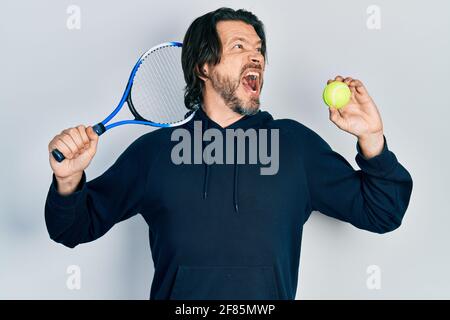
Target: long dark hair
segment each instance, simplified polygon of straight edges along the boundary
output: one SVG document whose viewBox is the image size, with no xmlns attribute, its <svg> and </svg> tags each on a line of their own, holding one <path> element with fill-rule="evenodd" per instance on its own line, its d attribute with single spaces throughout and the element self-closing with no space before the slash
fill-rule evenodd
<svg viewBox="0 0 450 320">
<path fill-rule="evenodd" d="M 217 23 L 221 21 L 241 21 L 253 26 L 257 34 L 261 40 L 261 53 L 266 59 L 266 39 L 263 23 L 252 13 L 243 9 L 235 10 L 228 8 L 221 8 L 196 18 L 189 27 L 184 37 L 182 51 L 182 66 L 186 83 L 184 98 L 185 106 L 191 110 L 202 101 L 204 86 L 204 82 L 198 75 L 206 77 L 201 67 L 205 64 L 214 65 L 220 63 L 222 48 L 220 39 L 216 29 Z"/>
</svg>

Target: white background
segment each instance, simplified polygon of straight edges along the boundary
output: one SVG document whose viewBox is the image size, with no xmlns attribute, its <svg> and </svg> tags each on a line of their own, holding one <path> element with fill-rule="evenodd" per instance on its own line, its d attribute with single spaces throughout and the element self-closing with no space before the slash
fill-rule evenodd
<svg viewBox="0 0 450 320">
<path fill-rule="evenodd" d="M 450 236 L 448 141 L 450 54 L 450 6 L 448 1 L 172 1 L 5 0 L 0 5 L 0 81 L 1 133 L 0 228 L 0 299 L 148 299 L 153 272 L 146 225 L 140 214 L 116 226 L 100 239 L 72 250 L 50 241 L 44 219 L 44 202 L 51 178 L 47 149 L 49 140 L 62 129 L 79 124 L 93 124 L 104 118 L 119 101 L 132 66 L 139 55 L 151 46 L 162 42 L 182 39 L 187 28 L 194 18 L 222 6 L 252 10 L 266 25 L 269 57 L 261 108 L 270 112 L 277 118 L 292 118 L 308 126 L 318 133 L 356 168 L 356 138 L 338 129 L 328 118 L 328 112 L 320 97 L 326 80 L 338 74 L 362 79 L 381 112 L 389 147 L 413 177 L 414 185 L 411 201 L 402 226 L 392 233 L 378 236 L 316 213 L 305 224 L 297 299 L 339 299 L 450 298 L 449 250 Z M 88 179 L 101 175 L 134 139 L 151 129 L 147 127 L 128 126 L 113 130 L 102 137 L 97 155 L 87 172 Z M 74 264 L 81 268 L 81 290 L 68 290 L 66 268 Z M 72 4 L 81 8 L 81 30 L 69 30 L 66 25 L 69 14 L 65 11 Z M 365 10 L 374 3 L 381 9 L 381 30 L 371 30 L 365 25 L 370 16 Z M 369 290 L 366 284 L 369 265 L 377 265 L 381 271 L 381 290 Z"/>
</svg>

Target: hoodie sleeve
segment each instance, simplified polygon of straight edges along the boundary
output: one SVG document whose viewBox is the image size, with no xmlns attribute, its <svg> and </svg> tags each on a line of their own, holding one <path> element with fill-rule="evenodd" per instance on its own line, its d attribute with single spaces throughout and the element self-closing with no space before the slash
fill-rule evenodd
<svg viewBox="0 0 450 320">
<path fill-rule="evenodd" d="M 139 138 L 124 151 L 113 165 L 105 173 L 93 180 L 86 183 L 86 175 L 83 171 L 83 177 L 75 192 L 66 196 L 60 195 L 57 190 L 57 182 L 54 176 L 47 197 L 45 205 L 45 221 L 51 239 L 68 247 L 72 248 L 79 244 L 92 241 L 102 236 L 116 223 L 129 218 L 140 211 L 146 184 L 146 174 L 142 167 L 142 138 Z"/>
<path fill-rule="evenodd" d="M 304 152 L 305 168 L 309 189 L 312 211 L 316 210 L 331 217 L 350 223 L 358 228 L 377 233 L 384 233 L 392 231 L 400 226 L 404 215 L 407 209 L 412 191 L 412 179 L 409 173 L 398 161 L 393 152 L 389 150 L 385 135 L 384 137 L 384 147 L 381 153 L 374 157 L 368 159 L 364 157 L 358 143 L 356 143 L 357 154 L 355 159 L 361 170 L 354 170 L 344 157 L 332 150 L 328 143 L 323 140 L 320 136 L 311 130 L 307 129 Z"/>
</svg>

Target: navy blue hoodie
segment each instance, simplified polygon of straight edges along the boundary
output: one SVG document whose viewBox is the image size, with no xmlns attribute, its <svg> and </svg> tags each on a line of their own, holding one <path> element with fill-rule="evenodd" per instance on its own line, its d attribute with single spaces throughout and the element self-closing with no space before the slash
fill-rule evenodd
<svg viewBox="0 0 450 320">
<path fill-rule="evenodd" d="M 324 214 L 350 223 L 358 228 L 378 233 L 389 232 L 399 227 L 408 206 L 412 189 L 412 177 L 387 147 L 386 137 L 383 152 L 367 160 L 356 142 L 356 161 L 361 170 L 356 170 L 339 154 L 334 151 L 318 134 L 296 121 L 286 119 L 274 120 L 268 112 L 260 111 L 252 116 L 245 116 L 226 129 L 279 129 L 279 171 L 273 175 L 260 175 L 261 164 L 174 164 L 171 160 L 171 150 L 179 141 L 171 141 L 172 128 L 159 129 L 143 135 L 130 145 L 110 168 L 100 176 L 87 183 L 85 173 L 75 192 L 67 196 L 58 195 L 54 176 L 48 193 L 45 209 L 45 218 L 50 238 L 70 248 L 99 238 L 117 223 L 140 213 L 148 224 L 150 245 L 155 271 L 149 299 L 295 299 L 298 276 L 302 229 L 312 211 L 319 211 Z M 214 128 L 224 130 L 200 109 L 193 120 L 182 126 L 193 133 L 193 121 L 201 121 L 203 130 Z"/>
</svg>

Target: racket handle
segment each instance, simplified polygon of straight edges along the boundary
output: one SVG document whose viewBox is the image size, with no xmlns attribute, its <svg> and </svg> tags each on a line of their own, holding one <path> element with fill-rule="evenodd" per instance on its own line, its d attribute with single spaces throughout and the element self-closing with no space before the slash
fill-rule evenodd
<svg viewBox="0 0 450 320">
<path fill-rule="evenodd" d="M 94 132 L 96 132 L 98 136 L 101 136 L 106 130 L 105 126 L 101 123 L 99 123 L 97 124 L 92 127 Z"/>
<path fill-rule="evenodd" d="M 103 134 L 106 130 L 105 126 L 101 123 L 98 123 L 92 127 L 94 132 L 99 136 Z M 52 150 L 52 155 L 57 162 L 62 162 L 65 158 L 65 156 L 57 149 Z"/>
<path fill-rule="evenodd" d="M 55 149 L 51 151 L 52 155 L 57 162 L 62 162 L 65 158 L 65 156 L 57 149 Z"/>
</svg>

